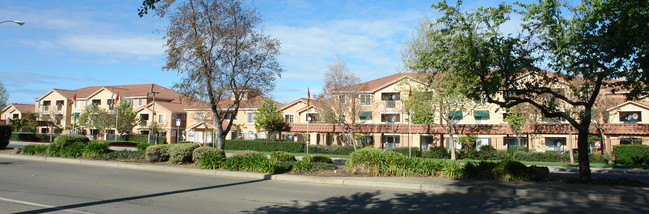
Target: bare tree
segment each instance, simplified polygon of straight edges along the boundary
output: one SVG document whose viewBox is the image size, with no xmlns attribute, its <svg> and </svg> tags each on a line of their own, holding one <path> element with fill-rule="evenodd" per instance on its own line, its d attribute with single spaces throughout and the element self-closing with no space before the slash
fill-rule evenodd
<svg viewBox="0 0 649 214">
<path fill-rule="evenodd" d="M 328 70 L 325 74 L 325 83 L 323 91 L 318 100 L 326 100 L 330 102 L 320 102 L 325 112 L 321 113 L 325 122 L 334 123 L 340 125 L 343 131 L 342 142 L 347 145 L 352 144 L 356 150 L 356 143 L 354 139 L 354 134 L 358 127 L 359 123 L 359 113 L 362 109 L 361 105 L 361 101 L 366 102 L 366 100 L 361 100 L 360 97 L 365 88 L 360 83 L 360 79 L 354 73 L 350 71 L 348 66 L 343 57 L 337 56 L 336 62 L 328 65 Z"/>
<path fill-rule="evenodd" d="M 6 89 L 3 83 L 1 81 L 0 84 L 0 109 L 4 109 L 5 106 L 7 106 L 7 102 L 9 98 L 9 94 Z"/>
<path fill-rule="evenodd" d="M 209 102 L 209 108 L 215 117 L 216 135 L 218 147 L 223 149 L 225 137 L 233 125 L 230 119 L 225 127 L 221 124 L 227 113 L 236 114 L 247 90 L 252 89 L 266 92 L 273 89 L 275 79 L 279 77 L 283 70 L 275 57 L 279 54 L 280 43 L 278 40 L 266 35 L 258 29 L 262 21 L 256 9 L 238 0 L 190 0 L 179 2 L 172 0 L 164 0 L 156 3 L 155 10 L 159 17 L 166 18 L 170 21 L 165 37 L 167 61 L 163 69 L 168 70 L 175 70 L 183 76 L 173 87 L 187 96 L 195 97 Z"/>
</svg>

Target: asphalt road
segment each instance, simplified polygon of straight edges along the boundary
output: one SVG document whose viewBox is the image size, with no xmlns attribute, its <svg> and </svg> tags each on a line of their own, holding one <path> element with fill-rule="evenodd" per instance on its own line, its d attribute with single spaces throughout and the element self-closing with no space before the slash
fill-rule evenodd
<svg viewBox="0 0 649 214">
<path fill-rule="evenodd" d="M 649 207 L 636 205 L 592 202 L 578 202 L 558 201 L 550 199 L 528 199 L 499 197 L 483 195 L 439 194 L 425 192 L 385 189 L 359 188 L 344 186 L 310 184 L 190 175 L 151 172 L 68 164 L 18 160 L 0 158 L 0 213 L 355 213 L 359 212 L 372 213 L 531 213 L 649 213 Z"/>
</svg>

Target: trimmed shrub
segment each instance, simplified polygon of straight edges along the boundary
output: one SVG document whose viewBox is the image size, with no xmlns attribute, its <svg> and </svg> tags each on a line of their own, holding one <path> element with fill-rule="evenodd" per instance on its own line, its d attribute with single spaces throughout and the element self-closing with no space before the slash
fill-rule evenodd
<svg viewBox="0 0 649 214">
<path fill-rule="evenodd" d="M 143 143 L 148 143 L 148 136 L 150 136 L 145 134 L 142 134 L 138 135 L 125 135 L 121 137 L 126 141 L 136 142 Z M 158 144 L 166 144 L 166 137 L 159 136 L 157 137 L 158 141 Z M 151 142 L 151 144 L 155 144 L 155 142 Z"/>
<path fill-rule="evenodd" d="M 255 154 L 251 156 L 242 156 L 244 155 L 230 157 L 225 160 L 222 165 L 222 168 L 232 171 L 252 171 L 268 173 L 274 173 L 281 170 L 281 166 L 276 162 L 267 159 L 264 155 L 259 154 Z"/>
<path fill-rule="evenodd" d="M 90 142 L 89 138 L 83 135 L 75 134 L 63 134 L 65 135 L 60 135 L 55 138 L 53 143 L 62 147 L 66 147 L 75 143 L 82 143 L 86 144 Z"/>
<path fill-rule="evenodd" d="M 462 169 L 462 176 L 466 178 L 479 179 L 492 179 L 508 181 L 528 181 L 531 176 L 530 169 L 526 166 L 520 162 L 516 161 L 511 161 L 489 162 L 483 161 L 478 163 L 474 162 L 466 163 Z"/>
<path fill-rule="evenodd" d="M 528 152 L 528 148 L 523 146 L 510 146 L 512 147 L 508 147 L 507 150 L 509 152 Z"/>
<path fill-rule="evenodd" d="M 194 150 L 192 154 L 192 159 L 194 163 L 200 163 L 201 159 L 205 157 L 207 155 L 213 153 L 220 153 L 224 158 L 225 156 L 225 152 L 222 150 L 216 148 L 203 146 L 195 149 Z"/>
<path fill-rule="evenodd" d="M 153 145 L 155 144 L 143 143 L 137 143 L 136 147 L 138 151 L 140 151 L 145 152 L 148 147 L 152 145 Z"/>
<path fill-rule="evenodd" d="M 464 166 L 462 170 L 462 174 L 463 174 L 465 178 L 474 179 L 496 179 L 496 178 L 493 172 L 497 165 L 497 163 L 495 162 L 482 161 L 480 162 L 467 162 Z"/>
<path fill-rule="evenodd" d="M 30 132 L 12 132 L 10 140 L 13 141 L 25 141 L 46 142 L 50 142 L 50 138 L 49 134 L 37 134 Z M 52 139 L 56 138 L 56 137 L 60 135 L 56 134 L 53 134 Z"/>
<path fill-rule="evenodd" d="M 273 161 L 277 161 L 275 162 L 281 161 L 283 162 L 296 161 L 296 159 L 294 155 L 290 153 L 281 151 L 275 151 L 270 153 L 270 160 Z"/>
<path fill-rule="evenodd" d="M 145 152 L 141 151 L 134 151 L 122 150 L 120 151 L 112 151 L 96 157 L 97 159 L 110 160 L 129 160 L 144 159 L 145 157 Z"/>
<path fill-rule="evenodd" d="M 205 169 L 219 169 L 225 160 L 225 153 L 223 153 L 221 149 L 220 151 L 222 152 L 217 152 L 205 153 L 205 155 L 199 160 L 198 164 L 200 168 Z M 210 147 L 206 147 L 207 148 L 212 148 Z M 201 147 L 201 148 L 205 148 L 205 147 Z"/>
<path fill-rule="evenodd" d="M 11 138 L 13 129 L 11 125 L 8 125 L 0 124 L 0 150 L 4 150 L 9 143 Z"/>
<path fill-rule="evenodd" d="M 241 157 L 245 158 L 252 157 L 257 155 L 261 155 L 256 151 L 247 150 L 243 150 L 241 151 L 237 151 L 232 155 L 235 157 Z"/>
<path fill-rule="evenodd" d="M 109 143 L 110 146 L 114 146 L 131 147 L 138 147 L 136 146 L 140 143 L 137 142 L 129 141 L 103 141 Z"/>
<path fill-rule="evenodd" d="M 31 155 L 40 155 L 47 154 L 47 151 L 48 145 L 40 144 L 31 144 L 24 146 L 22 150 L 22 154 Z"/>
<path fill-rule="evenodd" d="M 292 171 L 296 172 L 297 173 L 305 173 L 310 171 L 312 167 L 312 165 L 310 162 L 304 161 L 297 161 L 293 163 L 292 167 Z"/>
<path fill-rule="evenodd" d="M 305 155 L 304 157 L 303 155 L 302 161 L 305 161 L 311 163 L 328 163 L 333 164 L 333 162 L 331 158 L 325 156 L 319 155 Z"/>
<path fill-rule="evenodd" d="M 293 153 L 300 153 L 304 152 L 305 142 L 276 141 L 260 140 L 249 141 L 251 140 L 226 140 L 224 146 L 225 150 L 248 150 L 264 152 L 283 151 Z"/>
<path fill-rule="evenodd" d="M 409 158 L 399 153 L 391 151 L 383 151 L 379 149 L 371 148 L 365 148 L 357 151 L 351 154 L 349 159 L 345 164 L 345 168 L 348 172 L 355 173 L 368 173 L 372 175 L 396 175 L 400 176 L 417 175 L 434 175 L 444 168 L 444 163 L 449 162 L 457 163 L 453 161 L 437 160 L 418 158 Z"/>
<path fill-rule="evenodd" d="M 649 146 L 645 145 L 637 144 L 632 144 L 628 145 L 617 145 L 613 146 L 613 154 L 616 160 L 616 163 L 620 164 L 631 165 L 649 165 Z"/>
<path fill-rule="evenodd" d="M 110 152 L 109 147 L 110 144 L 106 142 L 90 142 L 86 147 L 82 153 L 83 158 L 96 158 L 102 156 L 107 153 Z"/>
<path fill-rule="evenodd" d="M 344 155 L 348 155 L 353 152 L 354 152 L 354 150 L 353 146 L 333 146 L 313 145 L 309 145 L 309 153 L 320 154 L 327 154 Z M 361 147 L 356 147 L 359 148 Z"/>
<path fill-rule="evenodd" d="M 421 157 L 421 153 L 419 148 L 418 147 L 396 147 L 394 148 L 388 149 L 388 151 L 392 151 L 408 156 L 410 152 L 411 154 L 411 156 L 414 157 Z M 411 150 L 409 149 L 411 148 Z"/>
<path fill-rule="evenodd" d="M 193 151 L 197 148 L 201 146 L 197 144 L 171 144 L 167 147 L 169 148 L 168 153 L 169 151 L 169 162 L 174 164 L 191 163 L 192 161 L 192 157 Z"/>
<path fill-rule="evenodd" d="M 512 181 L 526 181 L 530 179 L 530 174 L 528 169 L 523 163 L 516 161 L 501 161 L 496 168 L 497 172 L 497 178 L 501 180 Z"/>
<path fill-rule="evenodd" d="M 150 162 L 165 162 L 169 160 L 168 144 L 163 144 L 159 145 L 154 145 L 147 147 L 147 148 L 145 152 L 145 159 Z"/>
<path fill-rule="evenodd" d="M 493 146 L 489 145 L 482 145 L 477 152 L 477 154 L 476 158 L 482 160 L 492 160 L 496 158 L 497 152 L 495 148 Z"/>
<path fill-rule="evenodd" d="M 72 158 L 76 158 L 82 156 L 87 146 L 87 143 L 83 142 L 76 142 L 66 146 L 60 147 L 59 154 L 59 156 L 63 157 Z M 53 144 L 53 146 L 57 146 L 55 145 Z"/>
<path fill-rule="evenodd" d="M 421 156 L 424 158 L 444 159 L 450 159 L 450 154 L 448 150 L 446 148 L 442 147 L 431 147 L 428 151 L 424 152 L 423 152 Z"/>
</svg>

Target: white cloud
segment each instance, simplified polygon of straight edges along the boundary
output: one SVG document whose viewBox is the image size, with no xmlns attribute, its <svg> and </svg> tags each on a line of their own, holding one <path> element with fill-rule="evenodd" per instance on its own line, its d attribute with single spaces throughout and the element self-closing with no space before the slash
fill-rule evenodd
<svg viewBox="0 0 649 214">
<path fill-rule="evenodd" d="M 163 54 L 162 40 L 149 37 L 102 37 L 93 35 L 79 36 L 75 36 L 66 36 L 60 39 L 60 44 L 68 49 L 81 52 L 101 55 L 120 56 L 144 58 L 149 58 L 154 56 L 158 56 Z"/>
</svg>

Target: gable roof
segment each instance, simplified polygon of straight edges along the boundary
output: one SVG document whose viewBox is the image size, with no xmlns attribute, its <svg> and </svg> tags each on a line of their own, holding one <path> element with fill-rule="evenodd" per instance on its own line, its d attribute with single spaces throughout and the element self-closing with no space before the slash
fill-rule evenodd
<svg viewBox="0 0 649 214">
<path fill-rule="evenodd" d="M 358 88 L 362 91 L 375 92 L 379 90 L 395 83 L 402 79 L 407 78 L 417 81 L 423 84 L 427 84 L 422 80 L 425 80 L 426 74 L 422 74 L 414 72 L 408 73 L 399 73 L 364 82 L 351 86 L 342 87 L 334 91 L 343 91 L 347 90 L 351 88 Z"/>
<path fill-rule="evenodd" d="M 21 113 L 34 113 L 35 111 L 35 105 L 29 104 L 22 104 L 15 103 L 5 106 L 2 110 L 3 112 L 10 108 L 12 108 L 16 110 Z"/>
<path fill-rule="evenodd" d="M 644 103 L 633 101 L 627 101 L 623 103 L 622 103 L 607 109 L 606 111 L 611 111 L 615 109 L 617 109 L 623 106 L 628 105 L 635 105 L 642 108 L 649 109 L 649 105 Z"/>
</svg>

